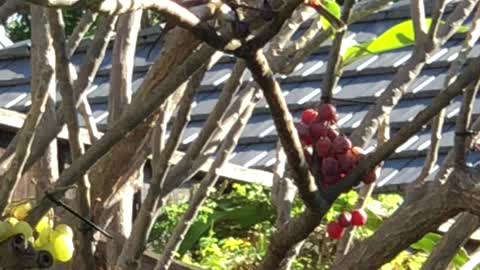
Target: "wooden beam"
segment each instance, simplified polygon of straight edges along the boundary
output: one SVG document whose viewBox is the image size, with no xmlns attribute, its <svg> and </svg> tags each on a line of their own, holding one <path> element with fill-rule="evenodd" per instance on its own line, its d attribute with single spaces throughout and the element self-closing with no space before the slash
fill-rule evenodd
<svg viewBox="0 0 480 270">
<path fill-rule="evenodd" d="M 235 181 L 260 184 L 269 187 L 272 185 L 273 173 L 263 170 L 247 168 L 231 163 L 228 163 L 221 168 L 217 169 L 217 173 L 219 176 L 228 180 Z M 7 131 L 15 134 L 23 125 L 26 115 L 12 110 L 4 109 L 0 108 L 0 131 Z M 68 133 L 65 126 L 58 135 L 58 139 L 68 145 Z M 87 145 L 91 145 L 87 130 L 83 128 L 80 131 L 81 138 Z M 172 164 L 176 164 L 184 155 L 184 153 L 180 151 L 176 151 L 173 156 L 171 162 Z M 206 173 L 214 160 L 209 158 L 200 169 L 200 173 Z"/>
</svg>

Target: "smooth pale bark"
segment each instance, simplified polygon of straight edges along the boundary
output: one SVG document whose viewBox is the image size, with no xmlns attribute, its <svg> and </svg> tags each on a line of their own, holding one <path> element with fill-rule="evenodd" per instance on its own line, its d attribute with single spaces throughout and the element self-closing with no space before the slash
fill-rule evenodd
<svg viewBox="0 0 480 270">
<path fill-rule="evenodd" d="M 65 42 L 64 23 L 61 11 L 50 9 L 48 14 L 50 27 L 54 40 L 53 45 L 55 49 L 57 78 L 59 85 L 64 111 L 64 117 L 67 124 L 70 152 L 72 163 L 84 153 L 84 145 L 80 137 L 80 130 L 76 107 L 75 106 L 76 102 L 73 85 L 73 80 L 69 69 L 70 61 Z M 79 220 L 75 220 L 78 228 L 84 228 L 79 230 L 75 238 L 76 249 L 79 253 L 74 258 L 74 265 L 78 265 L 80 270 L 90 270 L 96 268 L 93 252 L 93 231 L 85 229 L 83 221 Z M 78 182 L 78 186 L 75 196 L 75 200 L 77 212 L 84 217 L 91 219 L 90 181 L 85 173 Z"/>
<path fill-rule="evenodd" d="M 108 103 L 108 125 L 110 126 L 117 120 L 118 120 L 126 107 L 131 101 L 133 89 L 132 88 L 132 82 L 136 44 L 142 14 L 142 10 L 138 10 L 120 15 L 117 24 L 117 34 L 115 39 L 112 57 L 112 66 L 110 76 L 110 89 Z M 121 252 L 122 247 L 131 233 L 133 216 L 133 197 L 134 193 L 133 186 L 129 185 L 126 189 L 122 191 L 122 198 L 117 204 L 112 221 L 109 227 L 109 231 L 114 235 L 114 239 L 107 242 L 107 269 L 113 269 Z M 118 179 L 116 178 L 107 178 L 103 179 L 104 185 L 114 186 Z"/>
<path fill-rule="evenodd" d="M 31 151 L 33 142 L 37 132 L 40 121 L 44 113 L 49 95 L 55 88 L 54 71 L 54 53 L 51 44 L 51 37 L 45 22 L 46 18 L 44 14 L 37 9 L 33 9 L 36 23 L 32 25 L 34 31 L 32 31 L 32 55 L 31 59 L 32 69 L 32 79 L 31 83 L 32 91 L 32 106 L 29 112 L 22 128 L 19 132 L 15 154 L 11 161 L 7 170 L 2 177 L 2 185 L 0 185 L 0 213 L 2 213 L 9 202 L 17 184 L 21 177 L 26 163 Z"/>
</svg>

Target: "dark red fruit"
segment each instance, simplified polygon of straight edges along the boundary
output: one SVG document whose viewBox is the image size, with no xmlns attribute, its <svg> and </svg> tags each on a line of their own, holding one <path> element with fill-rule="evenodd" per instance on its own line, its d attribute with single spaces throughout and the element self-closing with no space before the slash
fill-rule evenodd
<svg viewBox="0 0 480 270">
<path fill-rule="evenodd" d="M 310 126 L 310 132 L 311 136 L 315 139 L 317 139 L 321 137 L 328 137 L 328 129 L 329 127 L 324 124 L 325 123 L 315 121 L 317 122 L 313 122 Z"/>
<path fill-rule="evenodd" d="M 336 122 L 337 120 L 336 108 L 331 104 L 321 104 L 318 109 L 318 121 L 323 122 L 327 121 L 328 122 Z"/>
<path fill-rule="evenodd" d="M 341 154 L 336 156 L 337 160 L 339 164 L 339 172 L 342 173 L 347 174 L 351 171 L 350 170 L 354 168 L 357 163 L 357 157 L 353 154 L 351 150 L 348 150 L 345 154 Z"/>
<path fill-rule="evenodd" d="M 327 157 L 322 160 L 322 172 L 324 176 L 333 177 L 337 177 L 339 176 L 338 169 L 338 161 L 335 159 L 331 157 Z"/>
<path fill-rule="evenodd" d="M 302 113 L 301 120 L 304 124 L 309 125 L 311 125 L 316 119 L 318 115 L 318 113 L 316 110 L 312 109 L 307 109 Z"/>
<path fill-rule="evenodd" d="M 315 145 L 316 154 L 320 157 L 325 157 L 329 156 L 332 144 L 329 138 L 325 137 L 320 137 L 317 141 Z"/>
<path fill-rule="evenodd" d="M 353 210 L 355 211 L 351 212 L 352 218 L 351 222 L 353 226 L 364 226 L 367 222 L 367 215 L 365 211 L 361 209 L 357 209 L 359 210 Z"/>
<path fill-rule="evenodd" d="M 377 177 L 377 172 L 376 172 L 377 170 L 375 169 L 373 170 L 365 176 L 362 180 L 363 183 L 368 185 L 369 184 L 370 184 L 376 181 Z"/>
<path fill-rule="evenodd" d="M 353 147 L 351 142 L 346 136 L 342 135 L 343 136 L 338 136 L 333 142 L 333 152 L 338 155 L 340 154 L 344 154 Z"/>
<path fill-rule="evenodd" d="M 327 130 L 327 136 L 332 142 L 337 138 L 338 134 L 337 132 L 330 127 L 328 127 Z"/>
<path fill-rule="evenodd" d="M 303 123 L 299 122 L 300 123 L 295 123 L 295 126 L 297 130 L 299 136 L 302 143 L 307 146 L 310 145 L 312 145 L 313 141 L 313 139 L 311 135 L 310 134 L 310 130 L 308 126 Z"/>
<path fill-rule="evenodd" d="M 344 234 L 345 229 L 337 222 L 332 222 L 327 225 L 327 231 L 329 238 L 333 240 L 337 240 L 341 238 Z"/>
<path fill-rule="evenodd" d="M 337 183 L 339 179 L 338 177 L 334 176 L 329 176 L 323 175 L 322 182 L 327 185 L 333 185 Z"/>
<path fill-rule="evenodd" d="M 352 217 L 351 213 L 345 212 L 341 214 L 338 219 L 338 223 L 343 227 L 346 228 L 352 225 Z"/>
</svg>

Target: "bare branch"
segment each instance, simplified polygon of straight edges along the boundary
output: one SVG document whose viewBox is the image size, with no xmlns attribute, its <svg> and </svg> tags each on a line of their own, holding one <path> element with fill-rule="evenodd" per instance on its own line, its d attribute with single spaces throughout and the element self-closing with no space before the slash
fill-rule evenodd
<svg viewBox="0 0 480 270">
<path fill-rule="evenodd" d="M 79 130 L 79 124 L 77 116 L 77 111 L 75 107 L 75 96 L 69 69 L 70 62 L 67 51 L 65 41 L 64 25 L 61 12 L 50 9 L 48 14 L 49 18 L 49 23 L 52 34 L 56 57 L 56 70 L 58 78 L 60 91 L 64 107 L 65 119 L 67 124 L 72 161 L 80 157 L 84 151 L 83 143 L 81 142 Z M 92 245 L 93 235 L 92 230 L 81 230 L 78 237 L 79 243 L 79 255 L 77 260 L 81 261 L 80 269 L 95 269 L 95 264 Z M 78 205 L 78 211 L 83 217 L 91 218 L 90 186 L 90 182 L 87 175 L 83 175 L 79 181 L 76 197 Z"/>
<path fill-rule="evenodd" d="M 456 166 L 466 166 L 466 156 L 468 148 L 467 137 L 472 136 L 469 131 L 473 109 L 477 93 L 480 87 L 480 79 L 474 87 L 467 88 L 466 93 L 465 91 L 461 108 L 456 122 L 455 133 L 454 145 L 455 161 Z"/>
<path fill-rule="evenodd" d="M 152 182 L 134 224 L 131 236 L 123 248 L 122 252 L 117 263 L 118 269 L 130 269 L 137 264 L 137 261 L 143 252 L 151 229 L 155 221 L 157 205 L 159 204 L 159 195 L 162 189 L 165 178 L 170 168 L 169 161 L 180 143 L 180 139 L 187 124 L 190 118 L 191 106 L 195 91 L 209 66 L 218 60 L 218 56 L 213 56 L 207 65 L 195 72 L 189 81 L 180 103 L 176 118 L 173 124 L 168 142 L 163 150 L 157 149 L 153 149 L 154 158 Z M 159 148 L 159 142 L 157 141 L 153 148 Z M 152 139 L 160 139 L 157 135 Z"/>
<path fill-rule="evenodd" d="M 266 256 L 261 264 L 255 270 L 265 270 L 278 269 L 281 262 L 291 248 L 304 241 L 308 236 L 321 222 L 323 214 L 315 213 L 307 209 L 300 217 L 296 218 L 285 224 L 279 229 L 275 231 L 270 239 L 270 244 Z"/>
<path fill-rule="evenodd" d="M 411 15 L 414 27 L 415 37 L 415 42 L 417 47 L 419 46 L 423 46 L 426 41 L 428 31 L 426 22 L 425 9 L 423 0 L 411 0 L 410 5 Z"/>
<path fill-rule="evenodd" d="M 167 194 L 179 184 L 178 179 L 181 178 L 186 182 L 194 172 L 191 168 L 195 168 L 199 166 L 193 166 L 193 162 L 197 160 L 201 153 L 205 153 L 207 149 L 206 148 L 212 140 L 217 129 L 228 129 L 229 126 L 224 125 L 220 120 L 224 117 L 225 113 L 229 107 L 235 94 L 238 91 L 240 83 L 244 75 L 245 68 L 245 64 L 243 60 L 239 60 L 234 67 L 230 77 L 224 86 L 216 104 L 212 111 L 209 115 L 202 129 L 199 133 L 197 137 L 188 148 L 184 156 L 171 170 L 165 181 L 165 186 L 161 194 Z M 222 134 L 217 134 L 218 138 L 223 139 Z M 185 172 L 189 172 L 186 176 Z"/>
<path fill-rule="evenodd" d="M 31 151 L 32 145 L 37 133 L 39 124 L 45 109 L 46 104 L 50 93 L 50 89 L 55 88 L 55 81 L 54 77 L 55 73 L 54 54 L 51 44 L 51 37 L 47 27 L 46 17 L 40 12 L 35 15 L 34 22 L 35 31 L 32 31 L 32 59 L 32 106 L 21 130 L 16 145 L 15 154 L 7 170 L 3 175 L 2 184 L 0 188 L 0 213 L 2 213 L 9 202 L 17 184 L 21 177 L 26 163 Z"/>
<path fill-rule="evenodd" d="M 139 99 L 134 99 L 122 116 L 110 130 L 78 159 L 68 168 L 63 171 L 58 180 L 52 193 L 57 197 L 63 196 L 65 191 L 63 188 L 72 185 L 82 175 L 102 156 L 114 145 L 123 138 L 125 134 L 133 129 L 153 112 L 159 105 L 163 103 L 170 94 L 183 82 L 188 79 L 189 75 L 193 74 L 199 66 L 202 66 L 209 57 L 214 53 L 214 49 L 204 46 L 199 49 L 199 51 L 187 59 L 184 64 L 174 69 L 171 73 L 167 80 L 162 81 L 155 89 L 162 89 L 162 91 L 152 91 L 151 95 L 144 99 L 139 96 Z M 49 208 L 52 204 L 48 199 L 42 198 L 39 205 L 32 211 L 28 218 L 31 223 L 38 221 Z"/>
<path fill-rule="evenodd" d="M 7 20 L 7 19 L 21 8 L 26 6 L 26 4 L 19 1 L 13 0 L 8 0 L 4 2 L 2 6 L 0 6 L 0 22 L 4 25 Z"/>
<path fill-rule="evenodd" d="M 447 1 L 445 0 L 436 0 L 435 2 L 434 9 L 433 7 L 431 18 L 432 16 L 432 22 L 430 28 L 428 32 L 428 39 L 433 41 L 433 37 L 437 35 L 438 30 L 440 26 L 441 20 L 444 13 L 447 5 Z"/>
<path fill-rule="evenodd" d="M 422 185 L 424 184 L 426 179 L 436 164 L 438 159 L 438 153 L 442 136 L 442 131 L 444 123 L 445 109 L 444 109 L 432 120 L 432 125 L 431 144 L 428 150 L 427 157 L 425 161 L 425 164 L 420 175 L 412 184 L 412 188 L 415 189 L 415 186 Z M 445 89 L 450 83 L 454 81 L 459 74 L 463 66 L 467 60 L 468 55 L 476 42 L 480 36 L 480 9 L 477 8 L 472 25 L 469 31 L 457 58 L 452 63 L 449 68 L 444 84 Z M 437 1 L 438 3 L 443 1 Z"/>
<path fill-rule="evenodd" d="M 470 0 L 466 0 L 459 4 L 449 17 L 444 26 L 439 29 L 439 37 L 434 41 L 429 41 L 423 46 L 415 46 L 414 50 L 411 57 L 404 66 L 401 67 L 385 90 L 376 101 L 375 105 L 371 106 L 359 127 L 354 130 L 350 137 L 353 143 L 359 146 L 364 147 L 376 132 L 379 123 L 383 117 L 391 112 L 415 78 L 419 75 L 429 57 L 454 34 L 471 12 L 476 5 L 476 1 Z"/>
<path fill-rule="evenodd" d="M 480 221 L 479 218 L 468 213 L 463 213 L 456 219 L 455 223 L 451 226 L 446 234 L 442 238 L 431 253 L 427 260 L 422 266 L 422 270 L 435 270 L 448 269 L 451 262 L 458 251 L 469 239 L 472 233 L 476 231 L 480 225 Z"/>
<path fill-rule="evenodd" d="M 72 33 L 68 39 L 67 46 L 67 56 L 72 57 L 79 45 L 81 41 L 87 32 L 90 27 L 96 19 L 98 14 L 87 10 L 82 16 L 80 20 L 74 29 Z"/>
<path fill-rule="evenodd" d="M 171 263 L 175 253 L 178 249 L 182 241 L 192 224 L 198 213 L 200 208 L 208 197 L 212 189 L 219 177 L 216 170 L 224 165 L 230 155 L 234 150 L 245 126 L 250 118 L 257 102 L 259 98 L 258 96 L 254 96 L 254 100 L 250 101 L 250 106 L 238 116 L 238 119 L 229 132 L 218 153 L 210 169 L 201 181 L 200 186 L 192 198 L 189 209 L 187 211 L 182 217 L 165 247 L 161 258 L 157 263 L 155 270 L 165 270 L 169 269 Z"/>
<path fill-rule="evenodd" d="M 317 211 L 322 212 L 329 209 L 329 202 L 317 196 L 316 192 L 318 188 L 309 170 L 308 164 L 305 159 L 300 141 L 290 113 L 287 106 L 286 102 L 279 85 L 274 76 L 263 53 L 257 51 L 255 55 L 248 59 L 246 59 L 247 65 L 256 81 L 262 88 L 265 98 L 269 106 L 278 134 L 280 140 L 285 150 L 289 165 L 292 171 L 292 176 L 302 198 L 308 207 Z"/>
<path fill-rule="evenodd" d="M 131 103 L 132 91 L 132 81 L 134 65 L 134 59 L 138 32 L 140 28 L 140 23 L 142 12 L 142 10 L 126 13 L 119 16 L 117 35 L 115 39 L 112 57 L 112 67 L 110 75 L 109 107 L 108 122 L 110 126 L 114 121 L 119 118 L 127 104 Z"/>
<path fill-rule="evenodd" d="M 335 33 L 333 44 L 329 54 L 327 69 L 323 79 L 322 96 L 321 95 L 322 100 L 326 103 L 330 103 L 333 94 L 333 90 L 336 86 L 341 76 L 341 71 L 340 66 L 342 59 L 341 51 L 344 38 L 346 34 L 346 27 L 344 29 Z M 345 0 L 344 7 L 341 18 L 344 21 L 349 21 L 352 12 L 352 8 L 356 1 L 354 0 Z"/>
<path fill-rule="evenodd" d="M 349 252 L 352 247 L 354 239 L 354 235 L 355 227 L 351 227 L 346 230 L 344 235 L 337 245 L 337 250 L 335 256 L 335 262 L 338 262 L 345 255 Z M 372 194 L 376 186 L 376 182 L 362 187 L 359 192 L 358 200 L 355 205 L 353 209 L 365 209 L 368 200 Z M 390 118 L 388 115 L 384 120 L 379 127 L 378 135 L 378 145 L 381 145 L 387 142 L 390 138 Z M 378 168 L 376 169 L 380 171 L 382 169 Z M 382 165 L 378 167 L 383 167 L 383 163 Z"/>
</svg>

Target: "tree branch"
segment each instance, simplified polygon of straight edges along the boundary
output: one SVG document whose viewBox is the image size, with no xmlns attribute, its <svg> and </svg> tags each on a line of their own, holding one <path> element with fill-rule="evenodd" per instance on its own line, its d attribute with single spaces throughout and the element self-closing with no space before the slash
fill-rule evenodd
<svg viewBox="0 0 480 270">
<path fill-rule="evenodd" d="M 68 57 L 72 57 L 79 45 L 81 41 L 87 32 L 90 27 L 96 19 L 98 15 L 97 13 L 91 13 L 93 12 L 87 10 L 82 16 L 80 20 L 74 29 L 72 33 L 68 39 L 67 45 L 67 53 Z"/>
<path fill-rule="evenodd" d="M 334 38 L 332 46 L 330 50 L 326 72 L 323 79 L 323 83 L 321 99 L 326 103 L 330 103 L 333 93 L 333 91 L 337 84 L 341 76 L 342 71 L 340 66 L 342 59 L 341 51 L 344 37 L 346 36 L 347 26 L 341 30 L 336 32 Z M 349 21 L 352 12 L 352 8 L 356 1 L 354 0 L 345 0 L 344 6 L 341 18 L 342 21 Z"/>
<path fill-rule="evenodd" d="M 427 153 L 427 157 L 425 161 L 425 164 L 420 175 L 413 183 L 411 188 L 415 189 L 415 186 L 423 185 L 426 179 L 435 165 L 438 159 L 438 153 L 442 136 L 442 131 L 444 123 L 445 109 L 443 109 L 432 121 L 431 130 L 432 128 L 431 143 Z M 450 83 L 456 79 L 467 59 L 469 53 L 480 36 L 480 9 L 477 9 L 473 19 L 472 25 L 469 31 L 457 58 L 452 63 L 449 68 L 444 84 L 445 89 Z M 445 1 L 437 1 L 437 3 L 443 2 Z"/>
<path fill-rule="evenodd" d="M 467 88 L 465 93 L 459 115 L 456 122 L 454 144 L 455 162 L 456 166 L 466 166 L 466 154 L 469 147 L 467 147 L 467 137 L 474 135 L 469 133 L 469 131 L 473 109 L 477 93 L 480 87 L 480 79 L 474 87 Z"/>
<path fill-rule="evenodd" d="M 448 269 L 451 262 L 458 251 L 469 239 L 472 233 L 476 231 L 480 225 L 480 221 L 479 218 L 468 213 L 462 213 L 456 220 L 454 224 L 449 228 L 448 232 L 444 235 L 439 243 L 435 247 L 426 261 L 422 266 L 422 270 L 439 270 Z"/>
<path fill-rule="evenodd" d="M 269 106 L 278 135 L 286 154 L 289 165 L 292 171 L 292 176 L 302 198 L 309 208 L 319 212 L 324 212 L 328 210 L 331 202 L 326 201 L 322 198 L 318 197 L 316 193 L 318 189 L 312 175 L 310 174 L 308 164 L 305 159 L 300 141 L 290 113 L 287 106 L 286 102 L 279 85 L 274 76 L 263 53 L 259 51 L 246 60 L 247 65 L 256 81 L 262 89 L 265 98 Z"/>
<path fill-rule="evenodd" d="M 153 154 L 153 171 L 152 182 L 146 197 L 141 207 L 138 215 L 134 223 L 133 230 L 131 235 L 124 247 L 117 263 L 118 269 L 130 269 L 134 266 L 144 250 L 151 229 L 155 221 L 159 195 L 162 189 L 165 178 L 170 168 L 169 161 L 180 143 L 180 139 L 187 124 L 190 118 L 191 106 L 194 97 L 195 91 L 208 68 L 219 59 L 214 56 L 214 59 L 208 60 L 209 64 L 195 72 L 189 81 L 180 103 L 176 118 L 173 124 L 168 142 L 161 152 L 159 148 L 158 136 L 153 136 L 158 142 L 154 145 Z"/>
<path fill-rule="evenodd" d="M 75 107 L 76 102 L 69 70 L 70 60 L 66 48 L 63 18 L 61 12 L 50 9 L 48 14 L 50 27 L 56 56 L 56 70 L 58 78 L 60 91 L 64 108 L 65 120 L 67 124 L 72 163 L 84 153 L 84 148 L 80 138 L 79 129 L 80 129 L 77 116 L 77 111 Z M 81 262 L 80 269 L 95 269 L 95 262 L 93 254 L 93 245 L 92 247 L 93 233 L 91 230 L 79 230 L 80 234 L 77 236 L 79 253 L 76 260 Z M 83 175 L 79 181 L 76 197 L 77 201 L 79 214 L 87 218 L 91 218 L 90 186 L 90 182 L 87 175 Z M 84 224 L 81 222 L 80 227 Z"/>
<path fill-rule="evenodd" d="M 162 255 L 155 268 L 155 270 L 168 270 L 174 256 L 186 234 L 190 228 L 200 209 L 200 208 L 208 197 L 219 177 L 216 170 L 224 165 L 230 155 L 234 150 L 241 135 L 252 113 L 259 98 L 258 96 L 254 96 L 249 105 L 238 117 L 237 122 L 233 125 L 221 146 L 217 155 L 210 169 L 201 181 L 200 186 L 192 199 L 189 208 L 175 228 L 173 233 L 165 247 Z"/>
<path fill-rule="evenodd" d="M 411 0 L 410 3 L 410 7 L 411 15 L 414 27 L 415 39 L 415 43 L 417 47 L 421 47 L 424 45 L 427 40 L 427 33 L 428 31 L 426 22 L 425 9 L 423 0 Z"/>
<path fill-rule="evenodd" d="M 16 186 L 22 175 L 26 162 L 30 155 L 33 142 L 38 133 L 38 126 L 45 110 L 50 91 L 49 90 L 55 87 L 54 73 L 54 53 L 51 44 L 51 37 L 46 25 L 44 26 L 35 25 L 36 31 L 32 31 L 32 57 L 31 61 L 32 67 L 32 106 L 29 112 L 22 128 L 19 132 L 19 135 L 16 144 L 15 154 L 7 170 L 2 177 L 2 184 L 0 187 L 0 213 L 3 213 L 7 205 L 10 201 Z"/>
<path fill-rule="evenodd" d="M 390 113 L 397 104 L 414 79 L 419 75 L 429 57 L 455 33 L 458 28 L 468 16 L 476 5 L 476 1 L 470 0 L 466 0 L 459 4 L 449 17 L 444 26 L 439 29 L 439 37 L 433 42 L 428 42 L 423 46 L 415 46 L 414 50 L 411 57 L 404 66 L 401 67 L 385 90 L 376 101 L 375 105 L 371 106 L 359 127 L 354 130 L 350 137 L 353 144 L 363 147 L 368 143 L 377 130 L 379 123 L 385 115 Z"/>
<path fill-rule="evenodd" d="M 68 168 L 64 170 L 51 193 L 58 198 L 64 195 L 64 188 L 74 184 L 78 178 L 82 175 L 102 156 L 114 145 L 124 137 L 124 135 L 133 129 L 153 112 L 158 106 L 164 102 L 166 98 L 199 67 L 203 65 L 208 58 L 215 52 L 209 47 L 204 46 L 199 49 L 199 52 L 194 54 L 186 60 L 183 65 L 175 68 L 171 73 L 168 79 L 161 82 L 152 92 L 148 97 L 135 99 L 128 107 L 124 114 L 108 132 L 99 140 L 86 151 L 84 155 L 79 158 Z M 31 223 L 39 220 L 52 204 L 50 200 L 42 198 L 39 205 L 33 209 L 28 218 Z M 157 89 L 163 89 L 159 92 Z"/>
</svg>

